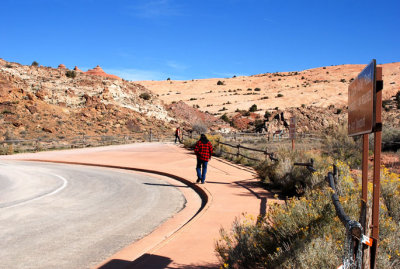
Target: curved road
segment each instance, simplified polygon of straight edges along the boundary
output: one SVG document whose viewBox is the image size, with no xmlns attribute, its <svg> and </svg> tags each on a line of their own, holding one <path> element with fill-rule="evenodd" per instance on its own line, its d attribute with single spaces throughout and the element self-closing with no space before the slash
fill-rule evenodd
<svg viewBox="0 0 400 269">
<path fill-rule="evenodd" d="M 97 264 L 124 247 L 148 234 L 164 221 L 181 210 L 187 201 L 177 187 L 186 187 L 181 185 L 173 186 L 159 179 L 136 173 L 121 170 L 56 164 L 2 161 L 0 167 L 0 268 L 88 268 Z"/>
</svg>

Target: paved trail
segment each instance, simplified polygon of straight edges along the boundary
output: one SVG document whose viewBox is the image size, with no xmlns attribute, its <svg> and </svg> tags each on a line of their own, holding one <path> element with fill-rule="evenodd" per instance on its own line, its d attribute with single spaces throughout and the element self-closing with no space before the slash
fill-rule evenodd
<svg viewBox="0 0 400 269">
<path fill-rule="evenodd" d="M 168 218 L 181 210 L 186 202 L 184 197 L 178 188 L 189 188 L 178 182 L 175 187 L 162 180 L 147 175 L 113 169 L 58 164 L 0 161 L 0 268 L 88 268 L 94 266 L 126 246 L 148 234 Z"/>
</svg>

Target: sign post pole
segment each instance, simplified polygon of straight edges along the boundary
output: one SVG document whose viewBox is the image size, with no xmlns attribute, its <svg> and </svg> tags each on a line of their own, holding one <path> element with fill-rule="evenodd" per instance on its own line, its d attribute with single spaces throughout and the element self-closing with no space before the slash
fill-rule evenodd
<svg viewBox="0 0 400 269">
<path fill-rule="evenodd" d="M 365 234 L 369 236 L 372 227 L 372 236 L 373 241 L 368 253 L 364 252 L 363 258 L 367 258 L 369 253 L 369 265 L 371 269 L 375 269 L 377 251 L 379 238 L 379 207 L 380 185 L 380 165 L 381 151 L 382 129 L 382 91 L 383 87 L 382 74 L 382 67 L 376 67 L 376 61 L 372 60 L 349 86 L 348 97 L 349 97 L 348 104 L 349 109 L 348 120 L 348 136 L 354 136 L 363 135 L 362 184 L 360 224 L 362 225 Z M 372 221 L 370 228 L 367 220 L 368 204 L 368 166 L 369 134 L 374 132 L 374 163 L 373 186 Z M 363 261 L 364 266 L 368 263 Z"/>
<path fill-rule="evenodd" d="M 371 249 L 371 269 L 375 268 L 377 253 L 378 244 L 379 238 L 379 207 L 380 185 L 380 168 L 382 133 L 382 119 L 381 115 L 382 111 L 382 91 L 383 87 L 382 74 L 382 69 L 380 66 L 376 71 L 376 79 L 377 83 L 376 88 L 376 113 L 375 117 L 376 123 L 376 127 L 374 137 L 374 164 L 373 187 L 373 194 L 372 217 L 372 231 L 373 245 Z"/>
<path fill-rule="evenodd" d="M 366 236 L 370 238 L 370 231 L 368 227 L 370 223 L 369 220 L 371 216 L 366 214 L 370 213 L 368 206 L 368 164 L 369 142 L 369 135 L 364 133 L 363 137 L 363 141 L 362 164 L 362 187 L 361 204 L 360 219 L 360 223 Z M 362 249 L 363 254 L 363 261 L 362 268 L 365 269 L 370 268 L 370 252 L 369 254 L 370 249 L 364 245 Z"/>
</svg>

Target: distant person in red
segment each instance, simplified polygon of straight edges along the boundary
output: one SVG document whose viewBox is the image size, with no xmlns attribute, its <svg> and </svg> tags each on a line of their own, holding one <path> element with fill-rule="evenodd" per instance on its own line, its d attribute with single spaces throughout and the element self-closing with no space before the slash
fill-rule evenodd
<svg viewBox="0 0 400 269">
<path fill-rule="evenodd" d="M 207 138 L 205 134 L 201 134 L 200 139 L 196 144 L 194 150 L 197 157 L 197 164 L 196 169 L 197 175 L 197 179 L 196 183 L 200 183 L 200 180 L 203 185 L 205 182 L 206 175 L 207 171 L 207 166 L 208 162 L 211 158 L 212 152 L 213 154 L 213 149 L 212 145 Z"/>
<path fill-rule="evenodd" d="M 179 128 L 178 126 L 175 132 L 175 143 L 176 143 L 178 139 L 179 143 L 182 143 L 180 138 L 181 134 L 180 126 Z"/>
</svg>

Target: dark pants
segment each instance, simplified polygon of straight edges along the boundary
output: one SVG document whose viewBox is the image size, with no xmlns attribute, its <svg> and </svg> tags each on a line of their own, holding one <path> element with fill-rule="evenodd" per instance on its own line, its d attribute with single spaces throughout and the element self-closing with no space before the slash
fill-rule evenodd
<svg viewBox="0 0 400 269">
<path fill-rule="evenodd" d="M 197 163 L 196 170 L 198 179 L 202 179 L 201 180 L 203 184 L 205 181 L 207 170 L 207 166 L 208 162 L 206 161 L 200 160 L 198 157 L 197 159 Z"/>
<path fill-rule="evenodd" d="M 177 135 L 175 135 L 175 143 L 176 143 L 178 139 L 179 143 L 182 143 L 180 137 Z"/>
</svg>

